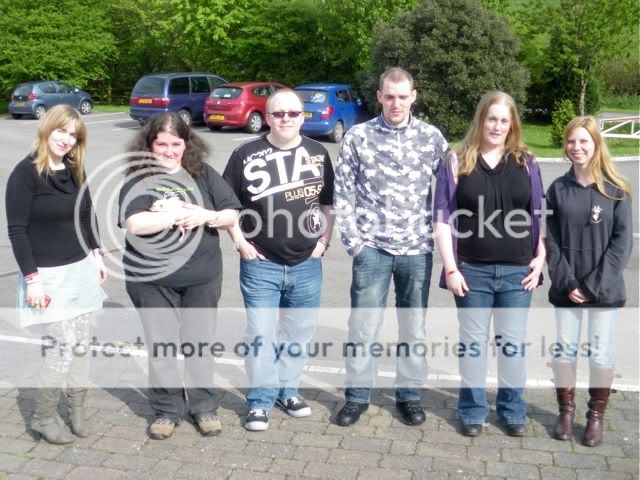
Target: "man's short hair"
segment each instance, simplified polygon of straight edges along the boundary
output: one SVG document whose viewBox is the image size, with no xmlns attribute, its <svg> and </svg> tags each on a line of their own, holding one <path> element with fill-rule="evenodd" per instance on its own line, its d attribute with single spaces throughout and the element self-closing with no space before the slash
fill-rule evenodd
<svg viewBox="0 0 640 480">
<path fill-rule="evenodd" d="M 383 89 L 384 83 L 387 79 L 395 83 L 400 82 L 406 80 L 410 83 L 411 90 L 414 90 L 414 80 L 411 74 L 407 71 L 399 67 L 392 67 L 385 70 L 381 75 L 379 81 L 379 90 L 382 91 Z"/>
<path fill-rule="evenodd" d="M 282 88 L 277 90 L 272 94 L 269 97 L 266 103 L 265 107 L 266 113 L 271 113 L 270 107 L 273 100 L 276 96 L 286 93 L 291 93 L 295 95 L 298 99 L 300 103 L 301 108 L 304 109 L 304 102 L 300 94 L 296 91 L 290 88 Z"/>
</svg>

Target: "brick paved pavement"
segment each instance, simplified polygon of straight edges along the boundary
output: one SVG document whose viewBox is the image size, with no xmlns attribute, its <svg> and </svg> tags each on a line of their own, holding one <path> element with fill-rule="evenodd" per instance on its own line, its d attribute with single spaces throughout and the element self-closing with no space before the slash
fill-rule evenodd
<svg viewBox="0 0 640 480">
<path fill-rule="evenodd" d="M 55 446 L 35 441 L 24 425 L 31 416 L 33 389 L 0 389 L 0 478 L 15 479 L 49 478 L 90 479 L 147 478 L 270 479 L 320 478 L 335 479 L 459 479 L 494 478 L 609 480 L 638 478 L 638 392 L 616 392 L 607 411 L 606 443 L 593 449 L 574 443 L 551 440 L 549 433 L 555 417 L 554 398 L 551 389 L 530 389 L 528 393 L 529 407 L 529 435 L 524 438 L 507 437 L 496 424 L 495 413 L 489 417 L 490 424 L 482 436 L 472 439 L 458 435 L 454 412 L 456 392 L 452 390 L 426 390 L 423 402 L 428 415 L 425 425 L 410 428 L 400 423 L 391 391 L 383 391 L 378 394 L 372 407 L 355 427 L 345 428 L 331 424 L 337 406 L 343 401 L 341 391 L 303 390 L 313 409 L 312 417 L 293 419 L 274 409 L 268 432 L 247 432 L 240 426 L 245 410 L 243 398 L 239 391 L 225 391 L 219 412 L 225 430 L 216 438 L 203 438 L 191 423 L 183 423 L 172 437 L 164 441 L 149 440 L 145 432 L 151 412 L 142 393 L 135 390 L 92 390 L 89 397 L 89 413 L 97 434 L 68 446 Z M 578 436 L 583 432 L 586 392 L 580 391 L 578 397 Z"/>
</svg>

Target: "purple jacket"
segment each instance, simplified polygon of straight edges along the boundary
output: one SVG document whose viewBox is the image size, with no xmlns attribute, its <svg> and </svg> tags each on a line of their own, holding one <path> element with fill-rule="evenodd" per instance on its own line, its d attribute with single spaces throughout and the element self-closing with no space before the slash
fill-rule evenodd
<svg viewBox="0 0 640 480">
<path fill-rule="evenodd" d="M 457 186 L 451 166 L 451 154 L 436 172 L 436 185 L 434 203 L 433 221 L 437 223 L 449 223 L 450 216 L 458 209 L 456 195 Z M 526 164 L 530 179 L 531 191 L 530 208 L 529 213 L 532 219 L 532 231 L 533 253 L 536 256 L 540 235 L 540 218 L 544 189 L 539 166 L 532 155 L 526 153 Z M 440 277 L 439 287 L 446 288 L 444 267 Z M 457 248 L 457 239 L 454 235 L 452 242 L 454 256 L 457 262 L 456 252 Z M 457 227 L 457 222 L 454 218 L 454 227 Z M 542 275 L 538 284 L 542 285 Z"/>
</svg>

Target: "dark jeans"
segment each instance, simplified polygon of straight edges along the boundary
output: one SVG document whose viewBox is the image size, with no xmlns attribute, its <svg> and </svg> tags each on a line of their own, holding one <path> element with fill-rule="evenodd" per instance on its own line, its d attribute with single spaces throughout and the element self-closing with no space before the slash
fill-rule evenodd
<svg viewBox="0 0 640 480">
<path fill-rule="evenodd" d="M 396 309 L 398 320 L 398 343 L 410 345 L 425 343 L 425 319 L 432 266 L 432 254 L 412 255 L 393 255 L 371 247 L 366 247 L 352 260 L 351 311 L 349 322 L 349 343 L 365 345 L 364 352 L 369 352 L 372 344 L 378 341 L 378 336 L 383 320 L 390 284 L 393 278 L 396 295 Z M 411 354 L 407 356 L 398 355 L 396 362 L 395 394 L 397 402 L 420 401 L 422 397 L 421 389 L 427 377 L 427 362 L 424 356 Z M 370 399 L 370 390 L 374 387 L 378 369 L 376 356 L 369 355 L 357 356 L 346 357 L 346 370 L 347 374 L 345 396 L 347 401 L 359 403 L 368 403 Z"/>
<path fill-rule="evenodd" d="M 181 288 L 173 288 L 150 283 L 126 282 L 126 289 L 142 320 L 149 359 L 149 381 L 148 398 L 157 416 L 169 418 L 178 424 L 188 410 L 192 416 L 200 414 L 213 414 L 217 411 L 218 401 L 213 385 L 214 364 L 210 349 L 200 347 L 206 342 L 212 345 L 216 321 L 216 310 L 221 291 L 221 274 L 216 279 L 208 283 Z M 184 353 L 184 361 L 177 358 L 178 353 Z"/>
</svg>

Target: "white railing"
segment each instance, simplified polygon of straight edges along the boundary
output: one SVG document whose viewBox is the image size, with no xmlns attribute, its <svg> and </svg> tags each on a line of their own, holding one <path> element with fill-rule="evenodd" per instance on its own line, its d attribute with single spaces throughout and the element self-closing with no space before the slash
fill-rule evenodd
<svg viewBox="0 0 640 480">
<path fill-rule="evenodd" d="M 601 133 L 604 137 L 613 138 L 620 138 L 640 140 L 640 116 L 626 116 L 628 117 L 606 118 L 599 119 Z M 630 124 L 630 133 L 620 133 L 622 128 Z M 614 124 L 609 127 L 605 124 Z"/>
</svg>

